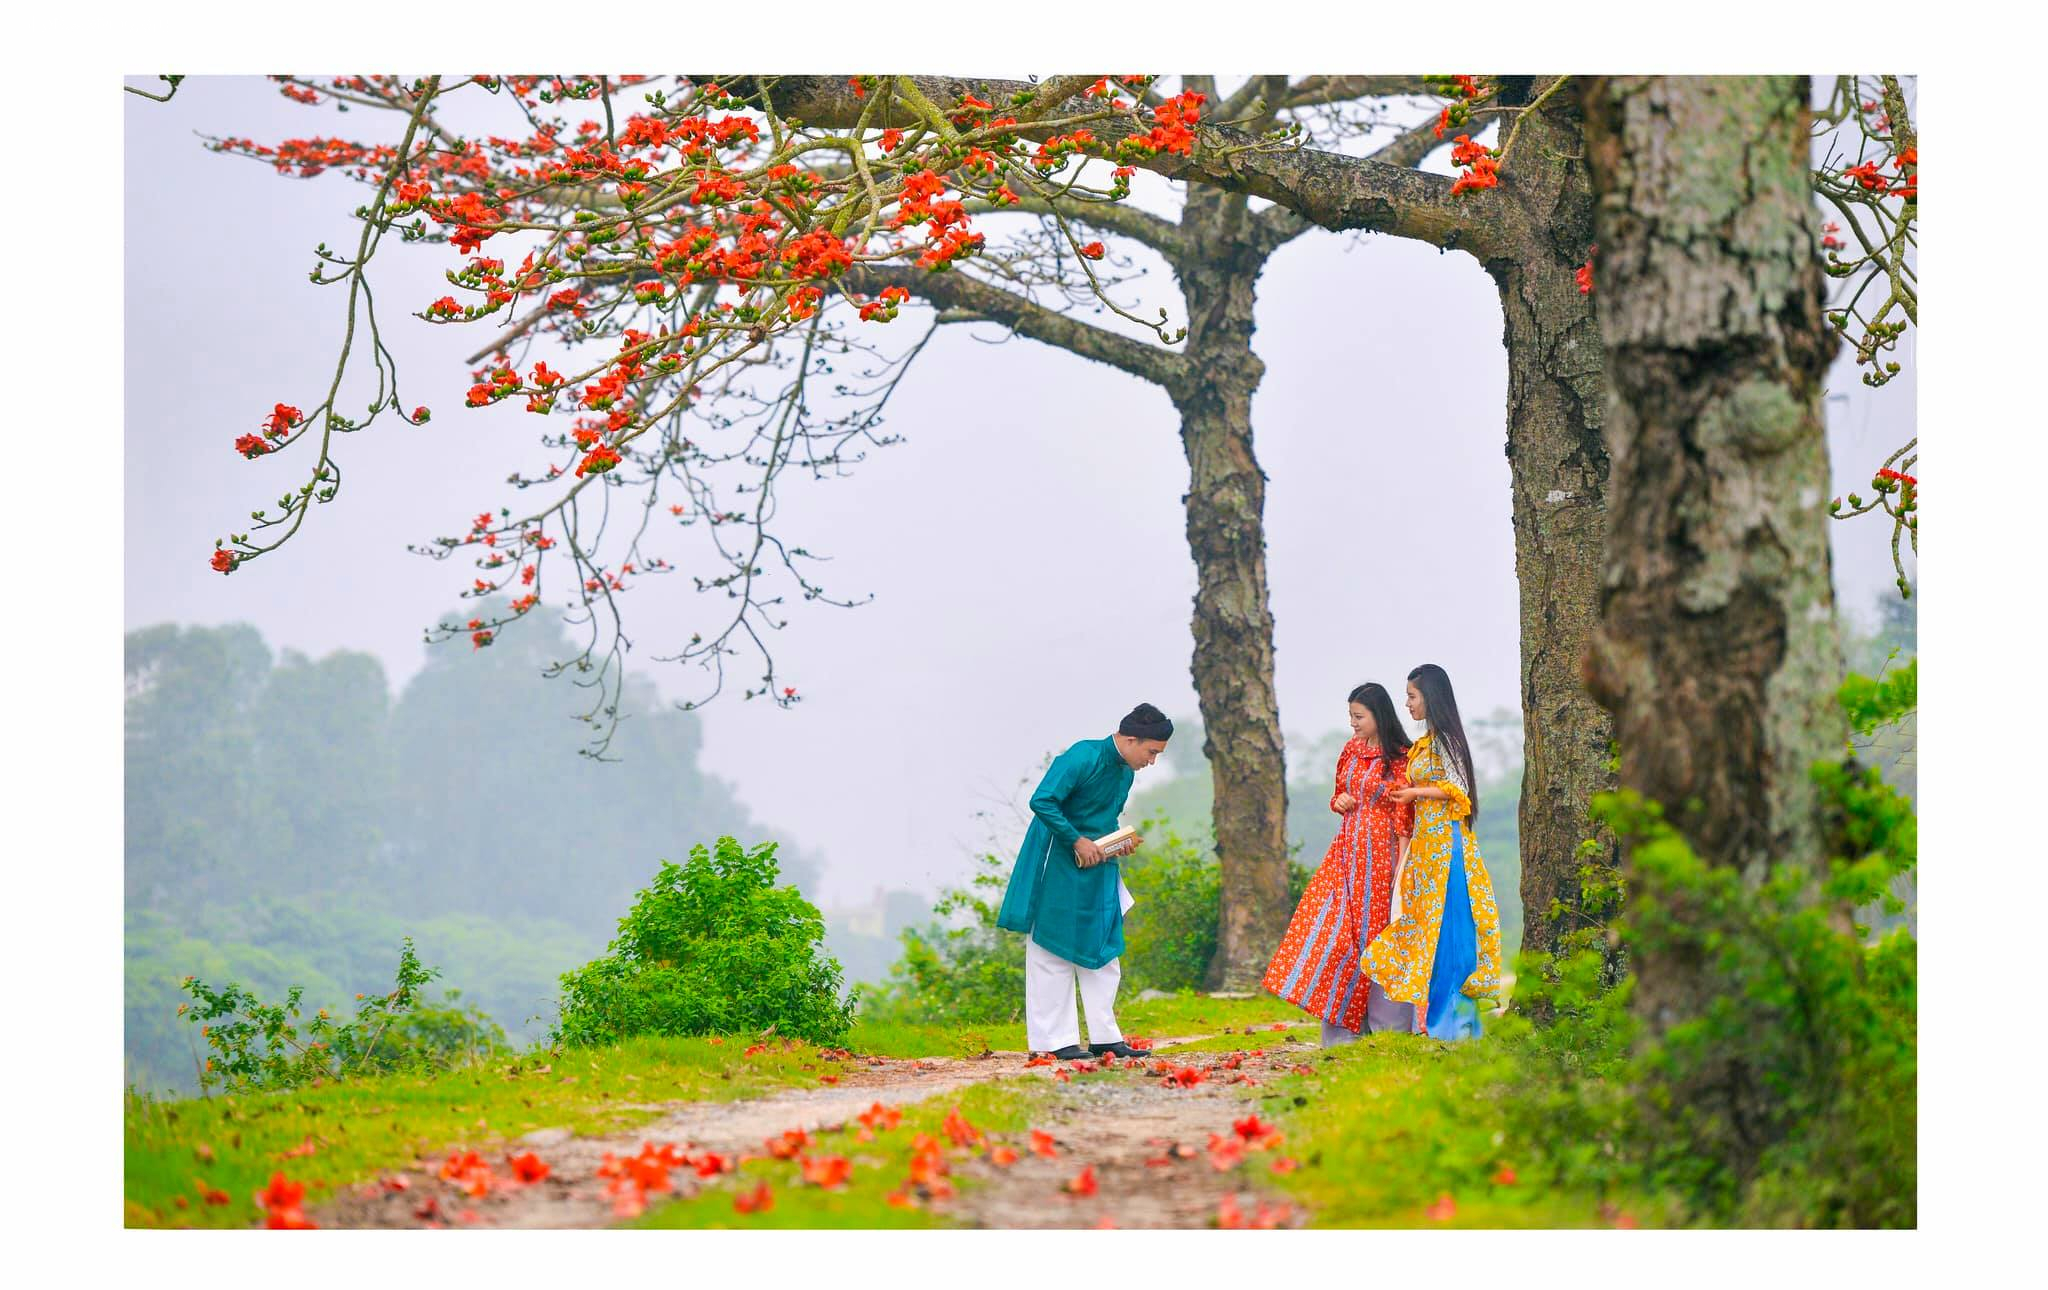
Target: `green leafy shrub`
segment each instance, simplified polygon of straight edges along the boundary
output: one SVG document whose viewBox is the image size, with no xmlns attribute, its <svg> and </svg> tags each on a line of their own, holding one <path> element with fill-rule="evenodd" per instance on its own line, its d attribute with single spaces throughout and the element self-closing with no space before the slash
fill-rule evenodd
<svg viewBox="0 0 2048 1290">
<path fill-rule="evenodd" d="M 1023 1004 L 1023 938 L 996 927 L 996 919 L 1013 862 L 989 851 L 974 857 L 974 870 L 967 886 L 943 891 L 934 906 L 935 921 L 925 926 L 905 929 L 900 936 L 901 953 L 884 984 L 866 1004 L 866 1015 L 883 1021 L 913 1024 L 953 1023 L 1000 1024 L 1021 1021 Z"/>
<path fill-rule="evenodd" d="M 936 922 L 901 934 L 901 954 L 882 989 L 867 1002 L 867 1016 L 902 1023 L 1002 1023 L 1023 1019 L 1023 937 L 997 928 L 996 919 L 1015 859 L 988 851 L 976 856 L 968 886 L 944 891 L 934 907 Z M 1138 826 L 1146 841 L 1142 851 L 1122 862 L 1122 876 L 1136 902 L 1125 918 L 1121 990 L 1127 994 L 1150 988 L 1170 992 L 1200 989 L 1217 944 L 1220 916 L 1220 868 L 1215 856 L 1180 838 L 1168 823 L 1154 818 Z M 1290 869 L 1290 896 L 1297 901 L 1311 873 L 1297 864 Z"/>
<path fill-rule="evenodd" d="M 793 887 L 777 887 L 776 844 L 765 843 L 747 851 L 732 837 L 720 837 L 714 849 L 696 845 L 683 865 L 665 861 L 651 886 L 639 893 L 605 956 L 565 975 L 555 1039 L 571 1045 L 598 1045 L 638 1036 L 684 1036 L 765 1031 L 826 1045 L 843 1043 L 851 1027 L 857 1000 L 841 996 L 841 965 L 822 950 L 824 924 L 820 912 Z"/>
<path fill-rule="evenodd" d="M 1630 847 L 1628 880 L 1596 863 L 1583 867 L 1585 919 L 1561 940 L 1558 956 L 1524 955 L 1517 962 L 1516 1012 L 1492 1030 L 1505 1058 L 1499 1071 L 1513 1136 L 1531 1144 L 1559 1183 L 1665 1193 L 1679 1218 L 1743 1226 L 1910 1227 L 1916 1220 L 1917 977 L 1915 941 L 1903 927 L 1875 936 L 1850 911 L 1899 909 L 1893 887 L 1918 865 L 1914 808 L 1871 768 L 1852 761 L 1819 763 L 1811 772 L 1833 814 L 1833 856 L 1821 873 L 1806 863 L 1777 864 L 1754 889 L 1733 869 L 1708 864 L 1665 822 L 1660 807 L 1628 792 L 1597 795 L 1593 813 Z M 1630 951 L 1701 964 L 1721 988 L 1700 1012 L 1652 1038 L 1631 1010 L 1635 981 L 1607 971 L 1616 940 Z M 1843 705 L 1862 734 L 1912 709 L 1913 668 L 1893 684 L 1852 677 L 1842 690 Z"/>
<path fill-rule="evenodd" d="M 355 1018 L 340 1022 L 322 1007 L 309 1019 L 302 1013 L 303 986 L 290 986 L 282 1003 L 267 1003 L 233 981 L 217 988 L 191 975 L 181 985 L 194 1002 L 180 1005 L 178 1013 L 199 1026 L 209 1049 L 200 1077 L 201 1087 L 232 1092 L 285 1089 L 312 1082 L 441 1061 L 459 1047 L 466 1050 L 503 1039 L 502 1031 L 479 1012 L 419 1008 L 420 990 L 440 972 L 422 967 L 409 937 L 403 943 L 393 991 L 377 997 L 360 996 Z"/>
<path fill-rule="evenodd" d="M 439 1005 L 418 1005 L 393 1020 L 376 1052 L 365 1063 L 365 1070 L 396 1071 L 443 1070 L 479 1061 L 511 1049 L 505 1030 L 479 1006 L 462 1004 L 462 991 L 450 988 Z"/>
</svg>

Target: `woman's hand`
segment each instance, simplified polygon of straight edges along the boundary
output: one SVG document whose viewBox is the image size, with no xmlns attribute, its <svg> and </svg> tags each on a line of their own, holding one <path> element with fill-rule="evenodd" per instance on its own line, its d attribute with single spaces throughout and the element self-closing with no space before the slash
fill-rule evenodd
<svg viewBox="0 0 2048 1290">
<path fill-rule="evenodd" d="M 1084 837 L 1076 839 L 1073 850 L 1077 867 L 1086 868 L 1098 864 L 1104 859 L 1102 848 L 1091 839 Z"/>
<path fill-rule="evenodd" d="M 1357 799 L 1347 792 L 1336 794 L 1332 804 L 1339 813 L 1348 813 L 1356 808 L 1358 804 Z"/>
<path fill-rule="evenodd" d="M 1398 803 L 1407 803 L 1418 799 L 1426 795 L 1428 791 L 1425 787 L 1417 785 L 1407 785 L 1390 791 L 1389 798 Z"/>
</svg>

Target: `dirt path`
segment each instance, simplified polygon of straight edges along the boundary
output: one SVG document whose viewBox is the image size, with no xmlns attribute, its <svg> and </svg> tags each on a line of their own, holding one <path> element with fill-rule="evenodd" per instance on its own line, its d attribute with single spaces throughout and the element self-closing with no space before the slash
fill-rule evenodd
<svg viewBox="0 0 2048 1290">
<path fill-rule="evenodd" d="M 1206 1052 L 1157 1059 L 1203 1076 L 1188 1088 L 1149 1072 L 1056 1079 L 1056 1066 L 1027 1067 L 1024 1053 L 999 1052 L 969 1059 L 893 1059 L 852 1057 L 839 1064 L 837 1086 L 789 1090 L 745 1101 L 659 1104 L 665 1114 L 628 1133 L 579 1138 L 566 1129 L 539 1129 L 497 1149 L 490 1161 L 501 1183 L 504 1156 L 533 1150 L 549 1164 L 549 1177 L 533 1185 L 470 1188 L 438 1176 L 442 1161 L 421 1161 L 407 1173 L 344 1191 L 312 1216 L 323 1227 L 364 1228 L 424 1227 L 557 1228 L 600 1227 L 618 1220 L 599 1169 L 606 1156 L 630 1157 L 649 1142 L 731 1157 L 760 1153 L 764 1141 L 794 1128 L 814 1132 L 845 1126 L 876 1102 L 903 1107 L 996 1079 L 1033 1078 L 1052 1087 L 1051 1106 L 1034 1123 L 1055 1136 L 1058 1154 L 1050 1159 L 1026 1152 L 1005 1168 L 981 1155 L 951 1159 L 952 1178 L 978 1183 L 928 1207 L 958 1224 L 986 1227 L 1167 1227 L 1208 1227 L 1227 1194 L 1235 1197 L 1248 1221 L 1257 1216 L 1268 1164 L 1284 1155 L 1284 1147 L 1249 1150 L 1242 1163 L 1219 1170 L 1208 1151 L 1212 1133 L 1233 1137 L 1232 1123 L 1252 1113 L 1245 1082 L 1258 1087 L 1271 1072 L 1302 1062 L 1313 1047 L 1295 1026 L 1287 1036 L 1264 1029 L 1246 1038 L 1246 1053 Z M 663 1204 L 688 1198 L 707 1185 L 730 1188 L 730 1181 L 704 1183 L 687 1167 L 670 1172 L 673 1193 L 657 1198 Z M 1098 1188 L 1093 1196 L 1073 1195 L 1065 1184 L 1091 1165 Z M 1285 1226 L 1300 1220 L 1268 1207 L 1265 1218 Z M 1206 1037 L 1158 1040 L 1158 1048 Z"/>
</svg>

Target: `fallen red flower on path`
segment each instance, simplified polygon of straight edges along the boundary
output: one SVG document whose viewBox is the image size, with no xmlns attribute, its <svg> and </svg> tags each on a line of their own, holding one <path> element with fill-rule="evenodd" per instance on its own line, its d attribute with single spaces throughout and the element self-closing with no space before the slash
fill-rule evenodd
<svg viewBox="0 0 2048 1290">
<path fill-rule="evenodd" d="M 1047 1158 L 1054 1158 L 1058 1154 L 1053 1136 L 1041 1130 L 1032 1129 L 1029 1136 L 1030 1150 L 1037 1155 Z"/>
<path fill-rule="evenodd" d="M 302 1209 L 304 1185 L 286 1179 L 282 1172 L 276 1172 L 266 1188 L 256 1194 L 256 1201 L 266 1212 L 266 1228 L 281 1230 L 300 1230 L 313 1229 L 316 1225 L 306 1219 Z"/>
<path fill-rule="evenodd" d="M 772 1209 L 774 1203 L 772 1190 L 768 1183 L 763 1182 L 750 1192 L 736 1193 L 733 1198 L 733 1209 L 743 1215 Z"/>
<path fill-rule="evenodd" d="M 846 1158 L 837 1156 L 816 1158 L 805 1156 L 802 1161 L 802 1176 L 807 1183 L 828 1188 L 842 1186 L 849 1180 L 852 1165 Z"/>
<path fill-rule="evenodd" d="M 756 1043 L 746 1048 L 743 1052 L 743 1057 L 751 1057 L 767 1050 L 768 1045 L 763 1043 Z"/>
<path fill-rule="evenodd" d="M 1269 1167 L 1271 1173 L 1278 1175 L 1290 1174 L 1299 1168 L 1298 1161 L 1291 1157 L 1282 1157 L 1274 1159 Z"/>
<path fill-rule="evenodd" d="M 1098 1184 L 1092 1164 L 1088 1165 L 1077 1175 L 1064 1185 L 1064 1190 L 1071 1194 L 1086 1197 L 1097 1195 Z"/>
<path fill-rule="evenodd" d="M 786 1130 L 776 1137 L 766 1140 L 765 1147 L 769 1154 L 776 1159 L 794 1159 L 810 1141 L 809 1135 L 801 1128 Z"/>
<path fill-rule="evenodd" d="M 950 1109 L 943 1123 L 943 1128 L 953 1145 L 962 1147 L 974 1145 L 982 1141 L 984 1135 L 963 1117 L 958 1108 Z"/>
<path fill-rule="evenodd" d="M 819 1082 L 828 1085 L 836 1085 L 839 1081 L 839 1076 L 834 1074 L 826 1074 L 818 1076 Z"/>
<path fill-rule="evenodd" d="M 1225 1195 L 1219 1203 L 1215 1220 L 1215 1224 L 1218 1228 L 1230 1230 L 1244 1229 L 1245 1221 L 1235 1195 Z"/>
<path fill-rule="evenodd" d="M 992 1163 L 1000 1167 L 1007 1167 L 1013 1164 L 1020 1158 L 1018 1152 L 1007 1146 L 998 1145 L 992 1149 L 989 1157 Z"/>
<path fill-rule="evenodd" d="M 551 1171 L 549 1166 L 534 1153 L 530 1151 L 518 1157 L 509 1157 L 507 1162 L 519 1182 L 527 1184 L 536 1183 L 548 1177 Z"/>
<path fill-rule="evenodd" d="M 1192 1067 L 1182 1067 L 1173 1071 L 1168 1077 L 1167 1082 L 1169 1086 L 1184 1088 L 1192 1087 L 1203 1082 L 1206 1078 L 1206 1072 Z"/>
<path fill-rule="evenodd" d="M 1221 1135 L 1211 1134 L 1208 1151 L 1210 1162 L 1217 1171 L 1224 1171 L 1236 1167 L 1243 1159 L 1245 1152 L 1244 1142 L 1234 1137 L 1225 1138 Z"/>
<path fill-rule="evenodd" d="M 1095 1230 L 1116 1230 L 1118 1226 L 1112 1217 L 1108 1215 L 1104 1215 L 1098 1221 L 1095 1226 Z"/>
<path fill-rule="evenodd" d="M 1262 1121 L 1256 1113 L 1234 1122 L 1233 1127 L 1236 1134 L 1247 1142 L 1270 1135 L 1275 1131 L 1275 1126 Z"/>
<path fill-rule="evenodd" d="M 1038 1054 L 1029 1058 L 1025 1064 L 1027 1068 L 1054 1065 L 1057 1060 L 1046 1054 Z"/>
<path fill-rule="evenodd" d="M 856 1117 L 859 1123 L 870 1129 L 894 1129 L 901 1121 L 901 1112 L 899 1108 L 887 1107 L 877 1102 L 872 1104 L 868 1111 L 862 1112 Z"/>
</svg>

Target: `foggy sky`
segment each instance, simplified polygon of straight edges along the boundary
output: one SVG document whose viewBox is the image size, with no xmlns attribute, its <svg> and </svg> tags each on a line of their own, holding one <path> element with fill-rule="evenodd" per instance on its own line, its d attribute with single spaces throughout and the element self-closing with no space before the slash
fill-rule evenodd
<svg viewBox="0 0 2048 1290">
<path fill-rule="evenodd" d="M 980 326 L 944 328 L 896 396 L 887 428 L 908 441 L 877 452 L 848 479 L 783 483 L 783 532 L 832 559 L 824 580 L 835 594 L 875 597 L 852 611 L 798 604 L 773 642 L 780 676 L 805 696 L 792 711 L 726 696 L 704 711 L 706 769 L 731 781 L 750 809 L 823 857 L 828 897 L 861 898 L 876 884 L 934 888 L 959 876 L 984 837 L 974 814 L 1072 740 L 1105 734 L 1134 701 L 1154 701 L 1178 721 L 1195 719 L 1189 616 L 1195 582 L 1180 499 L 1189 485 L 1174 409 L 1155 387 L 1066 353 Z M 483 343 L 481 327 L 433 328 L 407 315 L 448 290 L 440 273 L 459 262 L 446 247 L 384 248 L 370 274 L 407 405 L 430 404 L 436 417 L 420 430 L 388 422 L 339 446 L 345 488 L 285 550 L 224 579 L 206 566 L 214 542 L 301 480 L 310 454 L 246 463 L 230 447 L 278 401 L 314 407 L 332 374 L 346 288 L 308 285 L 316 242 L 353 247 L 361 187 L 336 174 L 305 181 L 203 150 L 194 134 L 395 136 L 383 114 L 297 107 L 260 78 L 192 78 L 169 105 L 126 97 L 125 624 L 251 622 L 276 649 L 370 651 L 399 687 L 425 662 L 422 628 L 455 609 L 469 566 L 429 562 L 404 550 L 504 501 L 506 473 L 536 460 L 535 421 L 513 404 L 466 410 L 464 356 Z M 1394 685 L 1420 661 L 1445 665 L 1469 714 L 1517 705 L 1517 608 L 1503 427 L 1506 369 L 1495 289 L 1472 259 L 1392 238 L 1310 233 L 1277 253 L 1260 282 L 1256 348 L 1268 367 L 1254 407 L 1258 456 L 1269 477 L 1266 518 L 1281 716 L 1292 746 L 1342 726 L 1344 694 L 1368 678 Z M 1914 433 L 1911 336 L 1898 355 L 1908 375 L 1873 393 L 1839 363 L 1828 413 L 1837 493 L 1862 486 L 1884 456 Z M 625 599 L 638 662 L 672 697 L 694 692 L 702 677 L 651 662 L 725 608 L 691 590 L 684 576 L 643 582 Z M 1834 526 L 1838 602 L 1861 617 L 1893 581 L 1880 518 Z M 649 838 L 650 862 L 697 839 Z M 1165 285 L 1136 297 L 1178 311 Z M 922 328 L 908 308 L 894 328 Z"/>
</svg>

